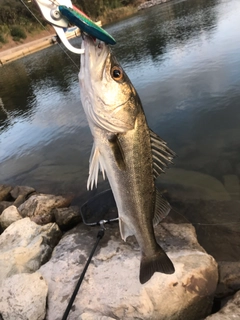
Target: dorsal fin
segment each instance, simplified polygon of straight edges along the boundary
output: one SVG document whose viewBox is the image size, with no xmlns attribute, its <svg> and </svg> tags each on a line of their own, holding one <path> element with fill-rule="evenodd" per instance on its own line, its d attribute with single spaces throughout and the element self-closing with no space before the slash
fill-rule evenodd
<svg viewBox="0 0 240 320">
<path fill-rule="evenodd" d="M 162 199 L 162 194 L 156 189 L 155 209 L 155 211 L 153 221 L 153 225 L 155 226 L 159 224 L 168 214 L 170 212 L 171 208 L 170 204 L 163 198 Z"/>
<path fill-rule="evenodd" d="M 167 143 L 151 130 L 150 131 L 151 147 L 152 151 L 153 163 L 153 170 L 154 178 L 157 178 L 164 170 L 170 164 L 172 164 L 172 160 L 176 155 L 167 145 Z"/>
<path fill-rule="evenodd" d="M 123 150 L 122 149 L 121 145 L 119 141 L 118 136 L 119 135 L 115 134 L 111 136 L 112 137 L 108 139 L 110 146 L 114 155 L 114 157 L 119 168 L 121 170 L 125 171 L 126 169 L 125 159 Z"/>
<path fill-rule="evenodd" d="M 88 191 L 90 189 L 92 190 L 94 185 L 94 183 L 97 188 L 98 175 L 99 169 L 101 170 L 103 175 L 103 179 L 105 179 L 105 171 L 104 162 L 102 158 L 98 146 L 97 148 L 93 142 L 93 145 L 89 161 L 89 175 L 87 183 L 87 187 Z"/>
</svg>

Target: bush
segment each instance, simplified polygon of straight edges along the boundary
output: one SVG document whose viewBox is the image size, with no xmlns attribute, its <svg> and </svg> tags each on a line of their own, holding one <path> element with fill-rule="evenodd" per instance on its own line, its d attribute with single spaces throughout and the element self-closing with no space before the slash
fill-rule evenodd
<svg viewBox="0 0 240 320">
<path fill-rule="evenodd" d="M 9 34 L 9 30 L 8 26 L 7 26 L 3 24 L 4 25 L 0 25 L 0 42 L 4 44 L 5 43 L 7 43 L 7 39 Z"/>
<path fill-rule="evenodd" d="M 14 26 L 11 28 L 11 32 L 10 32 L 12 37 L 14 41 L 19 41 L 21 39 L 26 39 L 27 36 L 25 30 L 19 26 Z"/>
<path fill-rule="evenodd" d="M 4 36 L 1 32 L 0 35 L 0 42 L 2 43 L 6 43 L 6 41 Z"/>
</svg>

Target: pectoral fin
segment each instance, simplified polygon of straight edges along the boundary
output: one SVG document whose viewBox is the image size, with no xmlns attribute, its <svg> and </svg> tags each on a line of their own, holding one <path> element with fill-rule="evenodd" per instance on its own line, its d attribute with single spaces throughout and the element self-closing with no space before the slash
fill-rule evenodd
<svg viewBox="0 0 240 320">
<path fill-rule="evenodd" d="M 112 135 L 110 139 L 108 139 L 109 143 L 113 153 L 114 157 L 119 168 L 119 169 L 124 171 L 126 170 L 126 166 L 125 162 L 124 153 L 123 151 L 117 135 Z"/>
<path fill-rule="evenodd" d="M 171 208 L 170 204 L 164 199 L 163 199 L 161 194 L 157 189 L 156 191 L 155 209 L 155 211 L 153 221 L 153 225 L 155 226 L 159 224 L 168 214 L 170 212 Z"/>
<path fill-rule="evenodd" d="M 172 164 L 172 160 L 176 155 L 167 145 L 167 143 L 163 140 L 156 134 L 152 131 L 150 129 L 151 147 L 152 151 L 153 163 L 154 178 L 157 178 L 164 170 L 170 164 Z"/>
<path fill-rule="evenodd" d="M 99 169 L 101 170 L 103 175 L 103 179 L 105 179 L 105 169 L 104 162 L 100 153 L 99 148 L 94 145 L 96 144 L 93 144 L 89 162 L 89 175 L 87 183 L 87 187 L 88 191 L 90 188 L 92 191 L 94 184 L 97 186 L 98 176 Z"/>
</svg>

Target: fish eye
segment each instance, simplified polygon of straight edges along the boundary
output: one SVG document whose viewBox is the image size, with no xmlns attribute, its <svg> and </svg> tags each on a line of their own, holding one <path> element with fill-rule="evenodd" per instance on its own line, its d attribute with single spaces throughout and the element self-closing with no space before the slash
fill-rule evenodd
<svg viewBox="0 0 240 320">
<path fill-rule="evenodd" d="M 118 81 L 122 80 L 123 76 L 123 72 L 122 69 L 116 66 L 114 66 L 111 70 L 111 74 L 112 78 L 116 81 Z"/>
</svg>

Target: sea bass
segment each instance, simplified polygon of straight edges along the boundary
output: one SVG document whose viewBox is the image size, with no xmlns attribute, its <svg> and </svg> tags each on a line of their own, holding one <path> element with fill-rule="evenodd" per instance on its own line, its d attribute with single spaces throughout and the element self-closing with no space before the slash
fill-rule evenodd
<svg viewBox="0 0 240 320">
<path fill-rule="evenodd" d="M 153 225 L 155 225 L 167 215 L 171 207 L 161 196 L 154 183 L 157 177 L 172 160 L 175 154 L 168 147 L 165 142 L 156 135 L 148 126 L 140 99 L 135 89 L 108 46 L 103 42 L 98 43 L 88 36 L 84 36 L 81 47 L 86 51 L 81 56 L 81 66 L 79 75 L 81 99 L 84 110 L 86 114 L 94 141 L 90 158 L 89 175 L 87 185 L 88 189 L 97 184 L 99 170 L 108 178 L 118 209 L 120 233 L 125 242 L 128 236 L 134 235 L 140 247 L 142 253 L 139 279 L 142 284 L 148 281 L 155 272 L 171 274 L 175 271 L 172 262 L 157 242 L 155 238 Z"/>
</svg>

